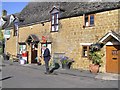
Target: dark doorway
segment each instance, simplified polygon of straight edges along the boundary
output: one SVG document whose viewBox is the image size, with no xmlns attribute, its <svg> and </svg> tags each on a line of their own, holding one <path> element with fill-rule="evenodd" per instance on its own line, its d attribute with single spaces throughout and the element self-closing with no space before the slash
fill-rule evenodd
<svg viewBox="0 0 120 90">
<path fill-rule="evenodd" d="M 31 57 L 31 63 L 37 63 L 37 60 L 34 59 L 37 57 L 37 50 L 35 50 L 33 49 L 31 53 L 32 54 Z"/>
<path fill-rule="evenodd" d="M 31 54 L 31 63 L 37 63 L 36 56 L 37 58 L 37 53 L 38 45 L 37 44 L 33 44 L 31 48 L 32 48 L 31 51 L 32 49 Z"/>
</svg>

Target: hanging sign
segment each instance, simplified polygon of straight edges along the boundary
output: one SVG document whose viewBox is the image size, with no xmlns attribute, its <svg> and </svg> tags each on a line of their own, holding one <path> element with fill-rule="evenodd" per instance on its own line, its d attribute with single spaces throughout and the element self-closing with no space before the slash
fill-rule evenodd
<svg viewBox="0 0 120 90">
<path fill-rule="evenodd" d="M 5 29 L 4 32 L 4 38 L 10 38 L 10 29 Z"/>
<path fill-rule="evenodd" d="M 45 36 L 42 36 L 42 42 L 45 43 L 47 42 L 47 40 Z"/>
</svg>

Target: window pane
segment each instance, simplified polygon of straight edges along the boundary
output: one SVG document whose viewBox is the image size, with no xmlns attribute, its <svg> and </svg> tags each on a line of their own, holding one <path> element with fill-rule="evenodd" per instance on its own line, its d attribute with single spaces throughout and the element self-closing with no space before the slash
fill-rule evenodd
<svg viewBox="0 0 120 90">
<path fill-rule="evenodd" d="M 54 15 L 52 15 L 52 20 L 54 20 Z"/>
<path fill-rule="evenodd" d="M 59 13 L 55 14 L 55 24 L 58 24 L 58 14 Z"/>
<path fill-rule="evenodd" d="M 56 15 L 57 19 L 58 19 L 58 13 L 56 14 L 57 16 Z"/>
<path fill-rule="evenodd" d="M 56 24 L 58 24 L 58 19 L 56 19 Z"/>
<path fill-rule="evenodd" d="M 88 15 L 85 15 L 85 26 L 89 26 L 88 19 Z"/>
<path fill-rule="evenodd" d="M 52 31 L 55 31 L 55 29 L 53 25 L 52 27 Z"/>
<path fill-rule="evenodd" d="M 52 15 L 51 25 L 52 23 L 51 27 L 52 29 L 50 30 L 54 31 L 58 31 L 58 22 L 59 24 L 58 17 L 59 17 L 58 13 L 56 13 Z"/>
<path fill-rule="evenodd" d="M 52 26 L 54 23 L 54 15 L 52 15 Z"/>
<path fill-rule="evenodd" d="M 87 54 L 87 46 L 83 46 L 83 56 L 85 56 L 86 58 Z"/>
<path fill-rule="evenodd" d="M 91 15 L 90 18 L 90 25 L 94 25 L 94 15 Z"/>
<path fill-rule="evenodd" d="M 58 25 L 56 25 L 56 31 L 58 31 Z"/>
<path fill-rule="evenodd" d="M 21 55 L 23 51 L 26 51 L 26 45 L 19 45 L 19 52 Z"/>
<path fill-rule="evenodd" d="M 54 18 L 52 21 L 52 26 L 54 23 Z"/>
<path fill-rule="evenodd" d="M 116 50 L 112 50 L 112 55 L 118 55 L 118 51 Z"/>
</svg>

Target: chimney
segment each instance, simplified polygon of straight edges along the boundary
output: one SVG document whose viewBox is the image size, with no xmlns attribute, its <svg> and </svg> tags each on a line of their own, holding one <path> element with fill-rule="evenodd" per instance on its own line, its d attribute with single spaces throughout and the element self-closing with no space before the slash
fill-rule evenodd
<svg viewBox="0 0 120 90">
<path fill-rule="evenodd" d="M 7 16 L 7 11 L 6 10 L 2 10 L 2 16 Z"/>
</svg>

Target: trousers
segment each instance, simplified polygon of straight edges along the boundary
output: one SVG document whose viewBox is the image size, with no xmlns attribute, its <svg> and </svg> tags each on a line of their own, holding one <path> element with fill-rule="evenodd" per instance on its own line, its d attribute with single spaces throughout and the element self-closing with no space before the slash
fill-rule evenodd
<svg viewBox="0 0 120 90">
<path fill-rule="evenodd" d="M 46 72 L 49 72 L 49 61 L 45 60 L 45 64 Z"/>
</svg>

